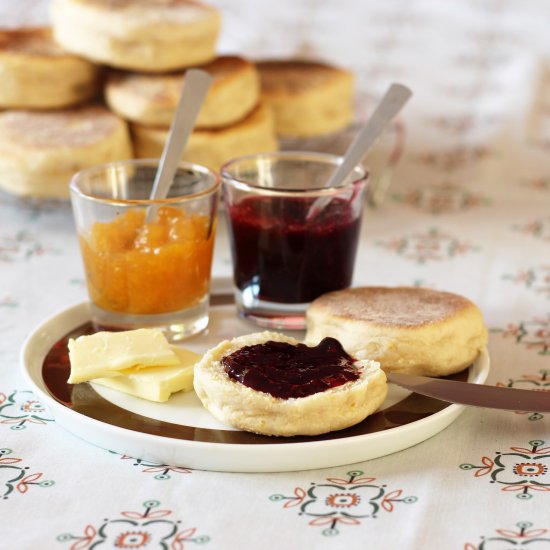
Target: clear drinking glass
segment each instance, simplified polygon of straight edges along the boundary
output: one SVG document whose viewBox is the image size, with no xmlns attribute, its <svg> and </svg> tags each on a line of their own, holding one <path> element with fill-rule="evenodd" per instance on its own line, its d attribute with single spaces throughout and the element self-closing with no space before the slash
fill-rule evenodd
<svg viewBox="0 0 550 550">
<path fill-rule="evenodd" d="M 116 162 L 87 169 L 77 173 L 72 179 L 70 186 L 71 199 L 89 295 L 92 321 L 97 329 L 114 330 L 144 327 L 161 327 L 172 342 L 202 331 L 207 325 L 211 268 L 216 228 L 220 178 L 209 169 L 192 163 L 180 163 L 167 199 L 153 201 L 149 199 L 158 165 L 154 160 L 132 160 Z"/>
<path fill-rule="evenodd" d="M 343 158 L 329 154 L 287 151 L 246 156 L 229 161 L 221 170 L 233 265 L 236 303 L 241 315 L 264 327 L 284 329 L 303 329 L 305 325 L 305 310 L 310 302 L 324 293 L 345 288 L 351 285 L 358 241 L 368 174 L 361 166 L 357 166 L 350 177 L 338 188 L 325 188 L 326 182 Z"/>
</svg>

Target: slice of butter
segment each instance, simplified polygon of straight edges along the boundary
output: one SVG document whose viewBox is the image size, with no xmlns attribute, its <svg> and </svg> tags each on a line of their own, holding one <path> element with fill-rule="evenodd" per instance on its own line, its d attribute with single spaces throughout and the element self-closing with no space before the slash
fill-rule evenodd
<svg viewBox="0 0 550 550">
<path fill-rule="evenodd" d="M 129 331 L 117 332 L 99 332 L 92 335 L 82 336 L 76 339 L 70 339 L 68 343 L 71 370 L 68 382 L 74 384 L 90 380 L 95 378 L 115 376 L 121 370 L 137 366 L 141 368 L 153 366 L 163 366 L 178 365 L 180 361 L 160 329 L 138 329 Z"/>
<path fill-rule="evenodd" d="M 148 400 L 160 402 L 167 401 L 171 394 L 181 391 L 189 391 L 193 389 L 193 375 L 195 363 L 199 361 L 202 356 L 186 349 L 173 347 L 174 351 L 180 360 L 180 364 L 173 366 L 160 366 L 147 368 L 133 367 L 122 371 L 114 377 L 93 379 L 92 382 L 129 394 Z"/>
</svg>

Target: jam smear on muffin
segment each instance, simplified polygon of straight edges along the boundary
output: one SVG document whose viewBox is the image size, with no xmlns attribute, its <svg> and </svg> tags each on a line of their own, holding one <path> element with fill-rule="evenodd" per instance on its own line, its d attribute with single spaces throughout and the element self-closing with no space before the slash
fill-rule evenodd
<svg viewBox="0 0 550 550">
<path fill-rule="evenodd" d="M 304 397 L 330 389 L 358 379 L 360 375 L 354 359 L 347 353 L 336 339 L 327 337 L 313 347 L 302 344 L 294 345 L 284 342 L 268 341 L 264 343 L 243 347 L 222 358 L 221 362 L 226 373 L 231 379 L 255 390 L 267 393 L 277 398 L 286 399 Z"/>
</svg>

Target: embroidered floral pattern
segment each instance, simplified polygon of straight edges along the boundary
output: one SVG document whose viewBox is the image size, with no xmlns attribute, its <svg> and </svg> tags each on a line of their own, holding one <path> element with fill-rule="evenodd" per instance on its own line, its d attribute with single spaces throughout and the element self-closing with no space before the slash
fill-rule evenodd
<svg viewBox="0 0 550 550">
<path fill-rule="evenodd" d="M 464 146 L 460 146 L 450 150 L 438 152 L 432 152 L 418 156 L 418 161 L 422 164 L 448 171 L 453 171 L 463 167 L 468 164 L 474 162 L 484 159 L 489 156 L 490 152 L 487 148 L 476 146 L 468 147 Z"/>
<path fill-rule="evenodd" d="M 11 236 L 0 236 L 0 262 L 6 262 L 10 263 L 29 259 L 36 256 L 41 256 L 47 253 L 51 253 L 58 254 L 58 250 L 47 245 L 44 245 L 32 235 L 26 231 L 22 230 Z"/>
<path fill-rule="evenodd" d="M 544 493 L 550 491 L 550 477 L 549 473 L 550 459 L 550 447 L 541 447 L 546 442 L 539 440 L 529 441 L 530 448 L 516 447 L 510 447 L 511 452 L 504 453 L 496 452 L 494 458 L 484 456 L 481 460 L 481 465 L 467 464 L 461 464 L 460 468 L 464 470 L 475 470 L 475 477 L 482 477 L 487 476 L 491 479 L 490 483 L 498 484 L 502 486 L 501 490 L 507 492 L 515 492 L 518 499 L 531 499 L 534 491 Z"/>
<path fill-rule="evenodd" d="M 323 527 L 322 534 L 326 536 L 334 536 L 340 533 L 338 528 L 347 525 L 359 525 L 364 518 L 375 518 L 380 511 L 393 512 L 397 503 L 415 503 L 418 497 L 410 496 L 404 497 L 401 489 L 388 492 L 384 484 L 374 483 L 377 478 L 369 477 L 362 477 L 363 471 L 349 471 L 346 478 L 327 478 L 328 483 L 312 483 L 308 490 L 296 486 L 293 495 L 274 494 L 269 497 L 272 502 L 284 502 L 283 507 L 287 508 L 298 507 L 300 515 L 310 516 L 309 526 Z"/>
<path fill-rule="evenodd" d="M 469 243 L 440 230 L 437 228 L 432 228 L 424 232 L 416 233 L 407 237 L 400 237 L 385 241 L 378 242 L 377 245 L 394 252 L 406 258 L 414 261 L 420 264 L 424 264 L 430 261 L 440 261 L 463 255 L 478 249 Z"/>
<path fill-rule="evenodd" d="M 445 214 L 471 210 L 477 207 L 489 205 L 490 201 L 481 195 L 472 193 L 455 185 L 449 184 L 443 184 L 439 186 L 430 186 L 402 193 L 393 195 L 394 200 L 430 214 Z"/>
<path fill-rule="evenodd" d="M 0 392 L 0 425 L 9 425 L 12 430 L 21 430 L 26 428 L 30 424 L 35 424 L 44 425 L 54 420 L 49 414 L 46 408 L 35 398 L 33 393 L 29 391 L 15 391 L 8 395 Z"/>
<path fill-rule="evenodd" d="M 478 546 L 467 542 L 464 546 L 464 550 L 499 550 L 507 550 L 511 547 L 516 548 L 550 548 L 550 537 L 548 534 L 548 529 L 543 528 L 531 529 L 534 525 L 530 522 L 519 522 L 515 525 L 519 530 L 497 529 L 495 536 L 483 537 Z"/>
<path fill-rule="evenodd" d="M 514 339 L 516 343 L 524 345 L 528 350 L 536 350 L 539 355 L 550 355 L 550 313 L 545 316 L 538 316 L 529 321 L 522 321 L 518 323 L 512 323 L 508 325 L 506 329 L 492 329 L 491 332 L 500 334 L 505 338 L 510 338 Z"/>
<path fill-rule="evenodd" d="M 106 547 L 124 549 L 159 548 L 178 550 L 184 550 L 186 543 L 204 544 L 210 542 L 210 537 L 196 534 L 197 530 L 195 527 L 181 529 L 181 520 L 170 518 L 174 511 L 166 509 L 157 509 L 161 502 L 154 500 L 143 502 L 144 512 L 124 511 L 116 519 L 105 519 L 102 524 L 97 526 L 90 524 L 86 525 L 81 536 L 68 533 L 61 534 L 57 538 L 58 542 L 71 543 L 70 550 L 82 550 L 102 545 Z"/>
<path fill-rule="evenodd" d="M 529 289 L 550 299 L 550 265 L 546 265 L 529 268 L 521 269 L 514 274 L 503 275 L 505 280 L 510 280 L 514 283 Z"/>
<path fill-rule="evenodd" d="M 523 185 L 531 189 L 542 191 L 550 191 L 550 179 L 542 177 L 532 177 L 534 178 L 529 178 L 522 181 Z"/>
<path fill-rule="evenodd" d="M 513 229 L 520 232 L 546 242 L 550 241 L 550 217 L 545 219 L 540 219 L 531 221 L 519 226 L 514 226 Z"/>
<path fill-rule="evenodd" d="M 23 459 L 10 456 L 12 453 L 12 449 L 0 448 L 0 497 L 6 500 L 13 494 L 26 494 L 30 488 L 38 486 L 43 488 L 52 486 L 54 482 L 50 480 L 41 480 L 43 473 L 29 473 L 30 467 L 23 465 Z"/>
<path fill-rule="evenodd" d="M 9 296 L 6 296 L 0 299 L 0 308 L 14 308 L 18 306 L 19 305 L 17 301 L 13 298 Z"/>
<path fill-rule="evenodd" d="M 550 392 L 550 369 L 541 369 L 538 375 L 524 375 L 516 379 L 509 379 L 508 384 L 500 383 L 500 382 L 495 385 L 505 387 L 511 387 L 546 392 Z M 523 412 L 519 412 L 516 414 L 529 414 L 528 419 L 532 421 L 539 420 L 545 417 L 540 413 L 536 412 L 532 413 Z"/>
<path fill-rule="evenodd" d="M 121 460 L 132 460 L 134 466 L 141 467 L 143 473 L 152 474 L 156 474 L 152 477 L 157 480 L 167 480 L 171 478 L 171 474 L 188 474 L 192 473 L 192 469 L 181 467 L 173 467 L 171 466 L 153 463 L 139 459 L 135 459 L 126 455 L 121 456 Z"/>
</svg>

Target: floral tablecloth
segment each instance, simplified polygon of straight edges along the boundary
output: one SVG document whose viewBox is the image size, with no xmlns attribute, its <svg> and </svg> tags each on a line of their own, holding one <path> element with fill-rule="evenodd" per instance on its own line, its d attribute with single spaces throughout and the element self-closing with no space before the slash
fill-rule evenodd
<svg viewBox="0 0 550 550">
<path fill-rule="evenodd" d="M 0 549 L 109 548 L 239 549 L 266 548 L 452 548 L 461 549 L 550 548 L 550 415 L 467 409 L 451 426 L 425 442 L 386 457 L 329 469 L 267 474 L 218 473 L 150 463 L 97 448 L 57 427 L 48 408 L 30 391 L 20 373 L 19 354 L 24 339 L 42 319 L 87 297 L 68 204 L 25 204 L 2 193 L 0 203 Z M 354 284 L 415 285 L 462 293 L 480 305 L 490 331 L 489 351 L 492 365 L 488 383 L 550 391 L 550 37 L 550 6 L 546 1 L 480 0 L 373 0 L 315 0 L 271 2 L 261 7 L 252 0 L 217 0 L 224 21 L 219 50 L 257 57 L 316 56 L 353 69 L 358 79 L 358 118 L 364 117 L 392 80 L 403 82 L 415 91 L 395 130 L 406 134 L 406 149 L 384 204 L 366 211 Z M 45 20 L 45 1 L 0 0 L 0 23 L 7 26 Z M 229 253 L 223 229 L 218 239 L 214 269 L 215 287 L 230 275 Z"/>
</svg>

